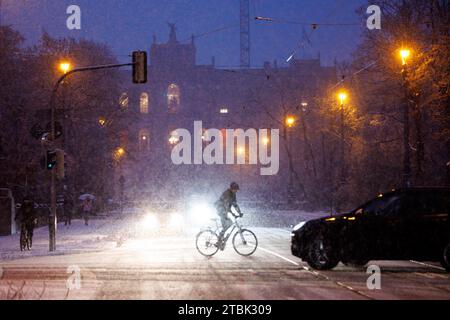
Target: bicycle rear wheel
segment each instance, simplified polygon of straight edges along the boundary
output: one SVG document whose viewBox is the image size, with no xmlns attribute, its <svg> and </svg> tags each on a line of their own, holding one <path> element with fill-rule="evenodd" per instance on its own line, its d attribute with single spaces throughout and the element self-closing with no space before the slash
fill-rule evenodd
<svg viewBox="0 0 450 320">
<path fill-rule="evenodd" d="M 236 252 L 241 255 L 244 256 L 249 256 L 253 254 L 256 250 L 258 245 L 258 241 L 256 235 L 251 231 L 247 229 L 243 229 L 240 231 L 236 232 L 233 238 L 233 246 Z"/>
<path fill-rule="evenodd" d="M 196 238 L 196 245 L 197 249 L 200 253 L 201 254 L 207 257 L 210 257 L 217 253 L 219 249 L 218 242 L 219 242 L 219 238 L 217 234 L 211 230 L 204 230 L 199 233 Z"/>
</svg>

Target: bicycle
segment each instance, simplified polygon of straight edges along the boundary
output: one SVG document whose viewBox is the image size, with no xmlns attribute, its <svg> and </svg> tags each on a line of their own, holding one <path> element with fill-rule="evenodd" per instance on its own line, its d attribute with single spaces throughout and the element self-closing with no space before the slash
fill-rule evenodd
<svg viewBox="0 0 450 320">
<path fill-rule="evenodd" d="M 196 237 L 196 247 L 199 253 L 207 257 L 211 257 L 216 254 L 219 250 L 225 250 L 226 243 L 234 232 L 233 240 L 232 241 L 234 250 L 240 255 L 245 256 L 250 256 L 255 252 L 258 246 L 258 241 L 256 236 L 250 229 L 245 229 L 239 224 L 237 216 L 233 215 L 234 219 L 233 223 L 224 235 L 221 243 L 220 244 L 218 232 L 221 228 L 219 224 L 219 219 L 213 219 L 216 224 L 215 228 L 209 226 L 207 229 L 200 231 Z"/>
</svg>

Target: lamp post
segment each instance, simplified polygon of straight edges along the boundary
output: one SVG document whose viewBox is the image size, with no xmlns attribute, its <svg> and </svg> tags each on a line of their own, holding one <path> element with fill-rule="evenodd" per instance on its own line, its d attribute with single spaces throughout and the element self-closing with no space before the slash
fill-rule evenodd
<svg viewBox="0 0 450 320">
<path fill-rule="evenodd" d="M 50 100 L 51 116 L 51 135 L 52 145 L 54 145 L 56 137 L 55 122 L 56 106 L 55 102 L 58 90 L 60 86 L 68 76 L 76 73 L 101 70 L 124 67 L 127 66 L 133 66 L 133 83 L 147 83 L 147 57 L 145 52 L 137 51 L 133 53 L 133 62 L 131 63 L 118 64 L 100 65 L 71 69 L 70 63 L 61 63 L 59 67 L 65 73 L 59 77 L 54 86 L 52 91 Z M 55 170 L 52 170 L 51 179 L 51 211 L 49 219 L 49 251 L 56 251 L 56 222 L 57 224 L 56 215 L 56 177 Z"/>
<path fill-rule="evenodd" d="M 289 172 L 288 183 L 288 204 L 292 204 L 294 199 L 294 177 L 292 153 L 292 140 L 291 129 L 295 126 L 296 122 L 296 118 L 292 115 L 288 115 L 285 119 L 284 134 L 286 141 L 286 148 L 288 159 L 288 168 Z"/>
<path fill-rule="evenodd" d="M 411 174 L 411 168 L 410 153 L 409 138 L 410 134 L 409 119 L 410 109 L 409 104 L 408 81 L 408 77 L 407 62 L 409 58 L 411 53 L 409 49 L 402 49 L 399 51 L 402 62 L 402 73 L 404 92 L 404 96 L 403 123 L 404 130 L 403 131 L 403 147 L 404 151 L 403 164 L 403 168 L 402 183 L 403 187 L 408 188 L 411 186 L 411 180 L 410 182 Z"/>
<path fill-rule="evenodd" d="M 345 180 L 345 103 L 348 97 L 348 96 L 347 92 L 343 91 L 338 92 L 338 96 L 340 104 L 340 135 L 341 141 L 340 145 L 341 169 L 341 182 L 342 184 Z"/>
<path fill-rule="evenodd" d="M 51 208 L 49 220 L 49 251 L 54 252 L 56 249 L 56 240 L 57 218 L 57 210 L 56 187 L 56 174 L 55 170 L 51 170 L 51 186 L 50 195 L 51 193 L 50 206 Z M 59 86 L 63 81 L 71 68 L 70 63 L 65 62 L 59 64 L 59 69 L 65 74 L 59 78 L 59 79 L 53 90 L 51 99 L 50 103 L 51 109 L 51 133 L 52 145 L 54 148 L 54 144 L 56 139 L 55 120 L 56 122 L 56 107 L 55 103 L 57 91 Z"/>
</svg>

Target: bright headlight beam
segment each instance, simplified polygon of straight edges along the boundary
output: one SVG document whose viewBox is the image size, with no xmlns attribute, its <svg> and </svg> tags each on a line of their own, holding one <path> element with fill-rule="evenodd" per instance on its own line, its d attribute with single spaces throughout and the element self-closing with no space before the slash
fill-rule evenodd
<svg viewBox="0 0 450 320">
<path fill-rule="evenodd" d="M 142 222 L 142 226 L 146 229 L 155 229 L 159 227 L 159 221 L 155 214 L 147 214 L 143 220 Z"/>
<path fill-rule="evenodd" d="M 302 228 L 306 223 L 307 222 L 302 222 L 300 223 L 295 226 L 294 225 L 293 231 L 296 231 Z"/>
<path fill-rule="evenodd" d="M 184 223 L 184 219 L 182 215 L 178 213 L 174 213 L 171 215 L 170 222 L 169 221 L 171 229 L 172 228 L 178 228 L 182 227 Z"/>
<path fill-rule="evenodd" d="M 207 203 L 198 203 L 193 206 L 189 212 L 190 218 L 193 222 L 197 224 L 201 224 L 208 223 L 208 221 L 214 217 L 214 212 L 215 212 L 214 208 Z"/>
</svg>

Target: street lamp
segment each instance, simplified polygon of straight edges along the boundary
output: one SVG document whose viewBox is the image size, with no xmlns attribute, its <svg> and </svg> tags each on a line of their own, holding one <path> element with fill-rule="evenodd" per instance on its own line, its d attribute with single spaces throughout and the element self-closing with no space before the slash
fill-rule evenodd
<svg viewBox="0 0 450 320">
<path fill-rule="evenodd" d="M 59 69 L 65 74 L 69 72 L 71 69 L 71 64 L 68 62 L 61 62 L 59 65 Z"/>
<path fill-rule="evenodd" d="M 288 128 L 289 127 L 293 127 L 295 123 L 296 120 L 294 116 L 287 116 L 285 122 Z"/>
<path fill-rule="evenodd" d="M 121 157 L 125 154 L 125 150 L 121 147 L 120 147 L 116 149 L 116 154 L 120 157 Z"/>
<path fill-rule="evenodd" d="M 348 94 L 344 91 L 342 91 L 338 93 L 338 97 L 341 105 L 342 108 L 344 104 L 348 97 Z"/>
<path fill-rule="evenodd" d="M 400 49 L 399 54 L 400 52 L 400 56 L 402 60 L 402 65 L 406 65 L 407 63 L 408 58 L 409 58 L 411 53 L 409 49 Z"/>
<path fill-rule="evenodd" d="M 411 166 L 410 157 L 409 134 L 410 136 L 409 119 L 409 115 L 410 111 L 409 108 L 408 77 L 407 62 L 411 55 L 411 51 L 407 48 L 403 48 L 399 50 L 400 57 L 402 60 L 402 65 L 403 67 L 401 73 L 402 73 L 404 92 L 404 97 L 405 99 L 404 104 L 403 127 L 404 125 L 403 140 L 404 157 L 403 162 L 403 176 L 402 181 L 403 187 L 410 187 Z"/>
<path fill-rule="evenodd" d="M 104 117 L 100 117 L 98 120 L 98 122 L 101 127 L 105 127 L 106 126 L 106 122 L 107 122 L 105 118 Z"/>
</svg>

